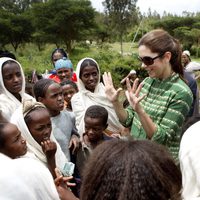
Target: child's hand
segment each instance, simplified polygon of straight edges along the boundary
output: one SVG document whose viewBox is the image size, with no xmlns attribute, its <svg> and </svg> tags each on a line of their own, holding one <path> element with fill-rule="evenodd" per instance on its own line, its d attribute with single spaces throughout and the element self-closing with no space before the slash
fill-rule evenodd
<svg viewBox="0 0 200 200">
<path fill-rule="evenodd" d="M 55 155 L 57 148 L 56 143 L 52 141 L 48 140 L 41 142 L 42 149 L 45 154 L 47 158 L 47 159 L 51 159 L 51 158 L 55 157 Z"/>
<path fill-rule="evenodd" d="M 72 135 L 70 141 L 68 149 L 69 147 L 70 149 L 73 145 L 72 154 L 74 154 L 75 150 L 79 148 L 80 140 L 76 135 Z"/>
<path fill-rule="evenodd" d="M 74 177 L 70 176 L 72 177 L 63 177 L 60 172 L 56 167 L 55 170 L 56 177 L 54 181 L 56 186 L 56 188 L 58 192 L 59 196 L 61 200 L 77 200 L 77 199 L 73 194 L 68 188 L 68 187 L 75 186 L 75 183 L 69 183 L 69 181 Z"/>
</svg>

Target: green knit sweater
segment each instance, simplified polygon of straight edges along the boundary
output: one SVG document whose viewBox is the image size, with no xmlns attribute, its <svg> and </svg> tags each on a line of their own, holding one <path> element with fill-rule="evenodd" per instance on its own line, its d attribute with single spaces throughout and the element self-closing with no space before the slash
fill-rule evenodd
<svg viewBox="0 0 200 200">
<path fill-rule="evenodd" d="M 185 82 L 180 78 L 178 74 L 175 74 L 165 80 L 161 80 L 149 77 L 144 80 L 144 84 L 140 93 L 140 95 L 146 94 L 146 97 L 140 102 L 145 111 L 151 118 L 158 128 L 151 139 L 151 140 L 155 141 L 160 144 L 162 144 L 169 148 L 169 150 L 176 161 L 178 161 L 179 143 L 180 145 L 181 128 L 183 124 L 185 117 L 189 111 L 193 100 L 192 94 L 189 88 Z M 138 116 L 136 112 L 130 106 L 126 109 L 128 113 L 128 117 L 124 125 L 124 126 L 129 127 L 131 126 L 131 134 L 134 138 L 139 139 L 147 139 L 147 136 L 142 126 Z"/>
</svg>

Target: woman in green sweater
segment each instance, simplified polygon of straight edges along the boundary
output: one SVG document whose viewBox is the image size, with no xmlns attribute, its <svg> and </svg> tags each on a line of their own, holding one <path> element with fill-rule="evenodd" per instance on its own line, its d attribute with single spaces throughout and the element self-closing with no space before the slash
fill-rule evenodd
<svg viewBox="0 0 200 200">
<path fill-rule="evenodd" d="M 127 79 L 127 88 L 126 95 L 130 105 L 127 109 L 124 109 L 122 104 L 118 100 L 121 89 L 116 90 L 113 85 L 112 78 L 110 73 L 104 73 L 103 77 L 106 88 L 106 92 L 107 96 L 112 103 L 121 123 L 127 127 L 131 127 L 131 135 L 137 139 L 150 139 L 166 146 L 169 150 L 176 161 L 178 161 L 178 155 L 181 132 L 181 128 L 183 124 L 185 117 L 190 109 L 193 99 L 191 91 L 183 79 L 183 69 L 181 63 L 181 50 L 179 42 L 165 31 L 158 29 L 147 33 L 140 39 L 138 51 L 139 53 L 138 59 L 142 62 L 142 67 L 147 71 L 149 76 L 140 85 L 137 78 L 131 88 L 129 81 Z"/>
</svg>

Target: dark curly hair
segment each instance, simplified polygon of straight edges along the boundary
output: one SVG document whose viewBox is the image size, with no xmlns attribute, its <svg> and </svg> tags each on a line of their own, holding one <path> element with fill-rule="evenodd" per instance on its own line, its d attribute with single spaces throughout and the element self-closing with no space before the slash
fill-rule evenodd
<svg viewBox="0 0 200 200">
<path fill-rule="evenodd" d="M 146 141 L 140 140 L 136 141 L 110 140 L 99 145 L 93 152 L 85 168 L 83 175 L 83 181 L 81 189 L 81 200 L 158 200 L 179 199 L 179 193 L 181 189 L 182 182 L 181 181 L 181 173 L 179 168 L 175 165 L 174 161 L 165 148 L 151 141 L 145 140 Z"/>
</svg>

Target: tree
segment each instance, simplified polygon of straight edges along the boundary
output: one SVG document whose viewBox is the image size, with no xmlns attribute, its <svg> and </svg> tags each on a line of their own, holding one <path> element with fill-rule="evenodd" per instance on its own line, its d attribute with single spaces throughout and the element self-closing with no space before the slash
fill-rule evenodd
<svg viewBox="0 0 200 200">
<path fill-rule="evenodd" d="M 33 15 L 34 25 L 37 31 L 44 33 L 43 39 L 52 43 L 52 42 L 58 45 L 62 42 L 65 44 L 69 53 L 71 52 L 74 41 L 86 40 L 91 30 L 95 25 L 94 16 L 95 18 L 95 12 L 91 5 L 91 2 L 86 0 L 73 0 L 75 1 L 67 0 L 50 0 L 46 3 L 37 4 L 33 6 Z"/>
<path fill-rule="evenodd" d="M 0 27 L 1 33 L 0 35 L 1 45 L 3 48 L 6 44 L 10 44 L 14 47 L 15 52 L 21 43 L 30 41 L 31 35 L 33 31 L 33 29 L 30 18 L 24 13 L 17 13 L 13 12 L 14 6 L 16 10 L 17 9 L 18 9 L 17 5 L 16 5 L 9 7 L 9 5 L 10 1 L 5 1 L 5 2 L 1 0 L 0 3 Z"/>
<path fill-rule="evenodd" d="M 136 23 L 137 19 L 136 4 L 137 0 L 105 0 L 103 3 L 103 4 L 105 8 L 105 12 L 108 16 L 110 20 L 110 25 L 113 30 L 113 33 L 111 34 L 115 34 L 116 33 L 120 40 L 121 48 L 121 54 L 123 54 L 123 37 L 125 33 L 126 33 L 128 28 L 131 24 Z"/>
</svg>

